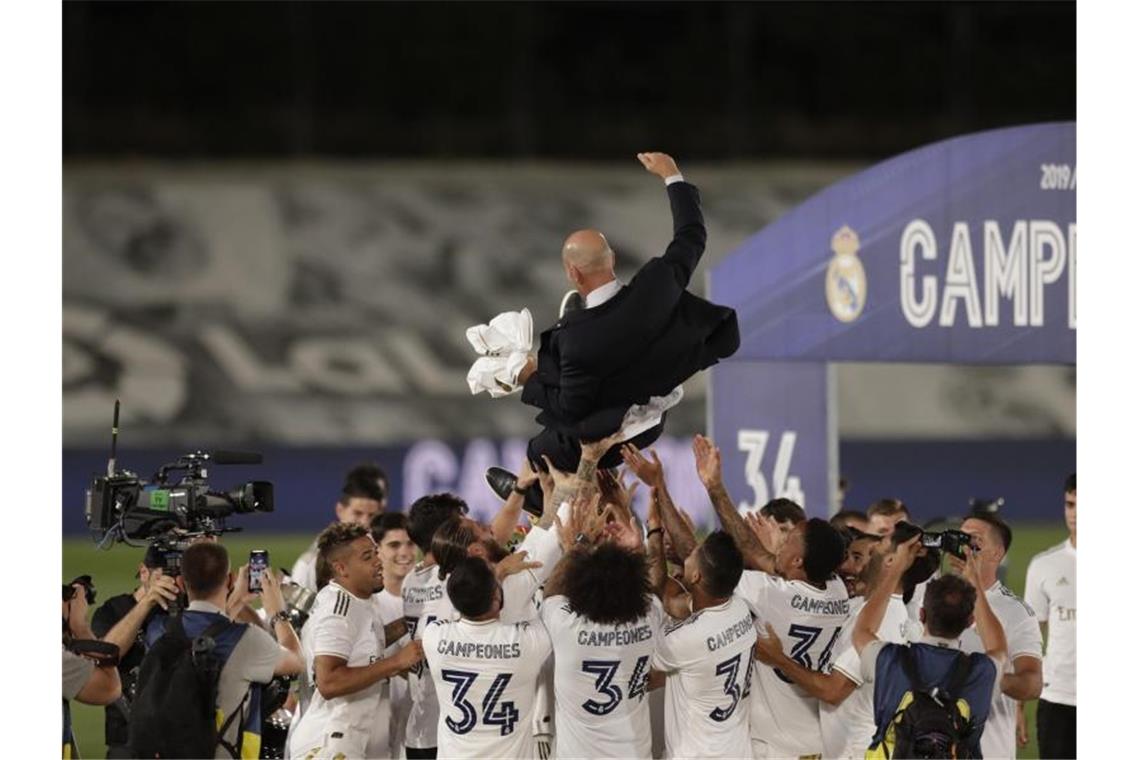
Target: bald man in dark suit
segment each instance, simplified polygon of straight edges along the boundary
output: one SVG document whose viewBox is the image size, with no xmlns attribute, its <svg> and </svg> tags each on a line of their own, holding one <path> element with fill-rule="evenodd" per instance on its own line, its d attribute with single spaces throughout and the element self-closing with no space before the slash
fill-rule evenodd
<svg viewBox="0 0 1140 760">
<path fill-rule="evenodd" d="M 672 212 L 674 237 L 663 255 L 648 261 L 626 286 L 616 279 L 613 252 L 601 231 L 577 230 L 566 239 L 562 251 L 563 267 L 580 300 L 580 308 L 565 312 L 555 325 L 542 333 L 540 347 L 519 374 L 523 402 L 541 410 L 536 419 L 544 429 L 528 443 L 528 458 L 540 468 L 545 454 L 557 469 L 574 472 L 580 457 L 580 441 L 600 440 L 618 431 L 629 408 L 667 395 L 692 375 L 735 352 L 740 342 L 734 310 L 708 302 L 686 290 L 705 248 L 706 235 L 697 188 L 685 181 L 673 159 L 664 153 L 642 153 L 637 156 L 646 170 L 664 180 Z M 504 499 L 514 485 L 510 474 L 493 467 L 487 479 Z M 640 449 L 659 438 L 664 425 L 663 419 L 630 441 Z M 622 460 L 616 446 L 601 459 L 600 467 L 614 467 Z M 528 503 L 534 502 L 536 494 L 529 494 Z"/>
</svg>

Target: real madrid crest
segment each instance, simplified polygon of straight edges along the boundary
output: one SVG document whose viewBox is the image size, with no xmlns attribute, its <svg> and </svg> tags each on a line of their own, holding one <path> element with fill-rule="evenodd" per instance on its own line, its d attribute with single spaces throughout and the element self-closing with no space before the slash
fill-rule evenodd
<svg viewBox="0 0 1140 760">
<path fill-rule="evenodd" d="M 831 261 L 826 274 L 826 295 L 828 306 L 835 318 L 843 322 L 851 322 L 861 314 L 866 302 L 867 291 L 865 271 L 857 255 L 859 240 L 857 234 L 849 227 L 844 225 L 832 237 L 831 248 L 835 255 Z"/>
</svg>

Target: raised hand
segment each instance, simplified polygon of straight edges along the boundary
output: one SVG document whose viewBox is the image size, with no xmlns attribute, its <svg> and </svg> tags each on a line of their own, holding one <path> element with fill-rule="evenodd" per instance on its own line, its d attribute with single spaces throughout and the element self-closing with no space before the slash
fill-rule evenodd
<svg viewBox="0 0 1140 760">
<path fill-rule="evenodd" d="M 644 152 L 636 154 L 638 159 L 647 171 L 663 179 L 680 173 L 676 163 L 672 157 L 665 153 L 659 152 Z"/>
<path fill-rule="evenodd" d="M 535 483 L 539 481 L 539 474 L 535 470 L 528 459 L 524 459 L 524 461 L 517 476 L 516 484 L 515 488 L 524 489 L 528 488 Z"/>
<path fill-rule="evenodd" d="M 745 514 L 745 521 L 759 540 L 765 550 L 773 555 L 777 554 L 787 535 L 781 530 L 778 521 L 773 517 L 764 515 L 758 510 Z"/>
<path fill-rule="evenodd" d="M 693 438 L 693 448 L 697 472 L 702 483 L 708 490 L 723 485 L 722 466 L 720 451 L 710 440 L 702 435 L 698 434 Z"/>
<path fill-rule="evenodd" d="M 169 602 L 177 598 L 179 592 L 175 578 L 165 575 L 152 576 L 152 577 L 143 599 L 144 604 L 157 605 L 167 610 Z"/>
<path fill-rule="evenodd" d="M 622 519 L 627 520 L 632 514 L 632 503 L 637 489 L 641 484 L 636 479 L 629 488 L 616 474 L 614 470 L 599 470 L 597 476 L 600 491 L 602 495 L 604 504 L 613 504 L 619 512 Z"/>
<path fill-rule="evenodd" d="M 523 550 L 514 552 L 498 562 L 495 567 L 495 575 L 500 582 L 509 576 L 528 570 L 542 567 L 543 563 L 538 561 L 528 561 L 528 551 Z"/>
<path fill-rule="evenodd" d="M 589 496 L 578 493 L 570 503 L 570 513 L 567 520 L 563 522 L 560 517 L 555 517 L 554 522 L 563 550 L 568 551 L 574 547 L 579 535 L 584 535 L 589 543 L 593 543 L 602 527 L 602 518 L 598 513 L 598 506 L 600 502 L 600 493 Z"/>
<path fill-rule="evenodd" d="M 605 523 L 604 532 L 607 538 L 621 548 L 634 552 L 641 552 L 644 546 L 643 536 L 635 518 L 630 516 L 628 523 L 618 519 Z"/>
<path fill-rule="evenodd" d="M 621 450 L 623 461 L 639 480 L 649 486 L 656 487 L 663 481 L 663 467 L 654 450 L 650 449 L 650 455 L 653 461 L 649 461 L 633 444 L 624 444 Z"/>
<path fill-rule="evenodd" d="M 547 455 L 542 455 L 543 460 L 546 465 L 551 484 L 555 490 L 561 488 L 572 488 L 575 476 L 574 473 L 567 473 L 554 467 Z"/>
</svg>

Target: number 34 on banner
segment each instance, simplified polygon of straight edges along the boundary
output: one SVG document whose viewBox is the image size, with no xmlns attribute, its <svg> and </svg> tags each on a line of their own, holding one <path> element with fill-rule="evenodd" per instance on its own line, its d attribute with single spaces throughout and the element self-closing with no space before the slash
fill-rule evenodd
<svg viewBox="0 0 1140 760">
<path fill-rule="evenodd" d="M 753 502 L 743 501 L 737 506 L 742 510 L 749 511 L 760 508 L 773 498 L 787 498 L 806 508 L 800 478 L 789 473 L 797 435 L 795 431 L 784 431 L 781 435 L 775 459 L 771 472 L 771 490 L 763 468 L 765 451 L 770 437 L 769 431 L 743 429 L 738 431 L 737 441 L 738 449 L 746 454 L 744 473 L 746 482 L 753 490 Z"/>
</svg>

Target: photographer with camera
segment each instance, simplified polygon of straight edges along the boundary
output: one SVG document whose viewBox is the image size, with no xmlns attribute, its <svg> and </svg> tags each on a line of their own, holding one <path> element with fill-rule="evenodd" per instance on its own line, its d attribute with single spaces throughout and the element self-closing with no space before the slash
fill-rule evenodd
<svg viewBox="0 0 1140 760">
<path fill-rule="evenodd" d="M 995 513 L 975 512 L 962 522 L 962 531 L 970 536 L 978 560 L 981 588 L 1001 625 L 1008 643 L 1008 658 L 1003 671 L 999 671 L 1000 693 L 996 693 L 980 746 L 986 758 L 1015 758 L 1018 744 L 1028 740 L 1026 726 L 1018 725 L 1017 702 L 1039 698 L 1043 687 L 1042 671 L 1043 647 L 1042 634 L 1035 614 L 1024 601 L 998 580 L 998 568 L 1012 544 L 1012 530 Z M 981 651 L 978 631 L 971 627 L 963 635 L 962 642 L 964 651 Z M 955 574 L 966 575 L 966 561 L 952 554 L 948 562 Z"/>
<path fill-rule="evenodd" d="M 131 758 L 128 743 L 128 723 L 130 703 L 134 696 L 138 672 L 146 652 L 144 631 L 147 624 L 158 611 L 167 609 L 168 603 L 179 595 L 179 590 L 174 579 L 164 574 L 165 555 L 157 546 L 151 545 L 137 569 L 139 585 L 133 592 L 111 597 L 96 610 L 90 627 L 96 636 L 117 646 L 119 650 L 118 671 L 122 685 L 122 696 L 105 708 L 105 738 L 108 758 Z"/>
<path fill-rule="evenodd" d="M 114 659 L 91 658 L 71 650 L 76 649 L 83 651 L 79 645 L 96 639 L 87 621 L 88 605 L 94 601 L 94 591 L 90 584 L 90 576 L 85 576 L 64 587 L 62 606 L 63 636 L 62 665 L 63 757 L 79 757 L 71 725 L 70 700 L 74 699 L 85 704 L 100 706 L 108 705 L 120 698 L 121 683 Z"/>
<path fill-rule="evenodd" d="M 137 696 L 132 706 L 128 730 L 131 757 L 177 756 L 234 758 L 245 755 L 259 742 L 261 687 L 276 676 L 297 674 L 303 667 L 300 644 L 288 618 L 277 577 L 271 571 L 262 575 L 261 601 L 271 619 L 277 642 L 259 627 L 232 621 L 224 612 L 235 584 L 245 587 L 249 583 L 245 566 L 235 575 L 231 571 L 227 550 L 218 542 L 199 542 L 188 547 L 182 556 L 179 584 L 185 591 L 190 604 L 180 614 L 156 614 L 147 627 L 147 652 L 139 672 Z"/>
</svg>

